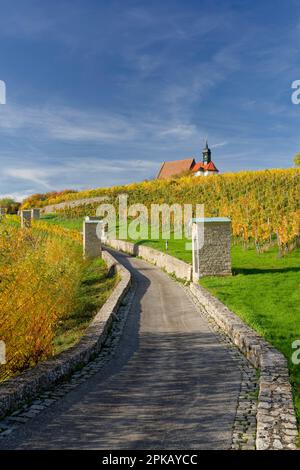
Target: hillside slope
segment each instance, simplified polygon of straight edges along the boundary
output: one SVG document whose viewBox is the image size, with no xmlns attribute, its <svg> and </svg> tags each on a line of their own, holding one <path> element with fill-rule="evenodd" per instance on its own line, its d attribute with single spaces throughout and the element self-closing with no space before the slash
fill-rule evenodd
<svg viewBox="0 0 300 470">
<path fill-rule="evenodd" d="M 63 202 L 105 196 L 118 210 L 118 195 L 126 193 L 128 197 L 128 204 L 141 203 L 149 208 L 151 204 L 172 204 L 176 203 L 183 204 L 194 203 L 205 204 L 205 216 L 229 216 L 232 220 L 233 234 L 247 243 L 252 240 L 256 243 L 258 250 L 276 239 L 281 252 L 294 247 L 299 240 L 300 230 L 300 169 L 271 170 L 231 173 L 205 178 L 186 177 L 166 180 L 156 180 L 108 188 L 100 188 L 92 190 L 77 192 L 50 193 L 50 197 L 37 195 L 24 201 L 23 208 L 32 207 L 42 207 Z M 100 202 L 88 204 L 84 204 L 62 209 L 65 214 L 71 217 L 83 216 L 88 214 L 93 215 Z"/>
</svg>

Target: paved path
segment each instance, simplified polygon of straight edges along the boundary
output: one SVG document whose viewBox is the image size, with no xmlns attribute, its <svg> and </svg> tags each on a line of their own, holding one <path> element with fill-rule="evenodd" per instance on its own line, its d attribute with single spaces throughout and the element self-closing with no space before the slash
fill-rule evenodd
<svg viewBox="0 0 300 470">
<path fill-rule="evenodd" d="M 118 254 L 119 260 L 132 271 L 136 284 L 136 293 L 116 354 L 104 368 L 35 418 L 19 428 L 9 437 L 0 442 L 0 448 L 67 449 L 229 449 L 231 444 L 232 430 L 240 387 L 241 373 L 228 348 L 212 331 L 182 287 L 158 269 L 141 260 Z"/>
</svg>

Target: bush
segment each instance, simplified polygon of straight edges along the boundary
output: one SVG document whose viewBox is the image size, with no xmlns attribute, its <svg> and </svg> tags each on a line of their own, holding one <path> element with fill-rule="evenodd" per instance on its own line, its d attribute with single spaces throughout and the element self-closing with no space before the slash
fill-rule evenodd
<svg viewBox="0 0 300 470">
<path fill-rule="evenodd" d="M 21 204 L 17 202 L 10 198 L 2 198 L 4 199 L 0 199 L 0 207 L 2 207 L 6 209 L 7 214 L 16 214 L 18 211 L 21 205 Z"/>
<path fill-rule="evenodd" d="M 72 238 L 57 232 L 52 235 L 44 230 L 29 229 L 23 230 L 3 220 L 0 225 L 0 275 L 1 279 L 0 288 L 0 339 L 6 342 L 7 365 L 1 367 L 0 381 L 16 373 L 35 365 L 41 360 L 45 359 L 53 353 L 53 340 L 59 320 L 69 313 L 73 306 L 80 281 L 83 265 L 81 242 Z"/>
</svg>

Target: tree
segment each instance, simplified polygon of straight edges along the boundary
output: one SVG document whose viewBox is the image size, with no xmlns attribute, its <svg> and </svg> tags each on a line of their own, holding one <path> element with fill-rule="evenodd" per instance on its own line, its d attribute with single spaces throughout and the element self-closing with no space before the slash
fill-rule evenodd
<svg viewBox="0 0 300 470">
<path fill-rule="evenodd" d="M 10 198 L 2 198 L 4 199 L 0 199 L 0 207 L 2 207 L 6 209 L 8 214 L 16 214 L 20 206 L 20 203 L 17 202 Z"/>
<path fill-rule="evenodd" d="M 299 153 L 295 155 L 294 159 L 294 163 L 296 166 L 300 166 L 300 153 Z"/>
</svg>

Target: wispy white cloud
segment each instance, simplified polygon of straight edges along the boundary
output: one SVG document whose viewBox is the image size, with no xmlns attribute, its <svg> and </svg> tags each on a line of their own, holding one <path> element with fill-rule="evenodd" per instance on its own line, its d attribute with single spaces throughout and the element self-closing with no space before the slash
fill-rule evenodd
<svg viewBox="0 0 300 470">
<path fill-rule="evenodd" d="M 31 191 L 23 192 L 15 192 L 0 194 L 0 199 L 5 198 L 9 198 L 14 200 L 15 201 L 20 202 L 34 192 L 32 189 Z"/>
<path fill-rule="evenodd" d="M 241 57 L 242 43 L 237 43 L 233 45 L 220 47 L 211 57 L 196 61 L 186 70 L 180 67 L 179 71 L 174 71 L 174 79 L 165 87 L 161 91 L 160 99 L 169 109 L 173 116 L 181 116 L 190 117 L 196 102 L 199 107 L 199 115 L 201 103 L 216 89 L 226 82 L 232 74 L 237 72 L 241 66 Z"/>
<path fill-rule="evenodd" d="M 209 146 L 213 149 L 223 147 L 229 144 L 228 143 L 227 141 L 226 141 L 222 141 L 224 142 L 214 143 Z"/>
<path fill-rule="evenodd" d="M 34 167 L 23 167 L 21 162 L 16 166 L 8 166 L 3 168 L 1 179 L 8 178 L 12 180 L 18 180 L 32 184 L 40 191 L 45 190 L 61 189 L 67 187 L 81 186 L 83 181 L 91 180 L 91 178 L 99 180 L 99 185 L 108 182 L 116 184 L 119 180 L 123 182 L 129 175 L 135 174 L 137 179 L 142 179 L 146 176 L 150 176 L 157 170 L 157 162 L 134 159 L 130 160 L 85 158 L 87 159 L 73 159 L 61 160 L 61 162 L 55 165 L 50 163 L 46 164 L 39 163 Z M 64 179 L 61 179 L 61 175 L 66 175 Z"/>
<path fill-rule="evenodd" d="M 192 124 L 179 124 L 172 127 L 162 130 L 160 133 L 161 136 L 171 136 L 180 138 L 187 138 L 197 134 L 197 132 L 199 136 L 199 131 L 198 131 L 196 126 Z"/>
<path fill-rule="evenodd" d="M 126 140 L 134 137 L 134 129 L 124 117 L 110 113 L 94 112 L 89 112 L 67 107 L 22 107 L 15 105 L 7 105 L 1 110 L 0 117 L 0 130 L 11 132 L 22 129 L 33 129 L 41 131 L 49 137 L 54 139 L 70 141 L 90 141 L 109 142 L 117 140 Z"/>
<path fill-rule="evenodd" d="M 19 168 L 3 168 L 3 175 L 11 178 L 23 180 L 31 182 L 43 187 L 46 189 L 50 189 L 51 187 L 45 178 L 48 173 L 45 169 L 27 168 L 23 168 L 17 167 Z"/>
<path fill-rule="evenodd" d="M 280 163 L 278 146 L 281 132 L 291 133 L 288 142 L 298 142 L 298 129 L 290 131 L 292 123 L 298 122 L 299 110 L 289 103 L 289 74 L 298 79 L 298 58 L 297 45 L 299 37 L 298 21 L 295 16 L 295 32 L 290 22 L 277 22 L 276 17 L 264 18 L 258 15 L 263 6 L 246 6 L 243 12 L 231 2 L 202 2 L 185 5 L 175 2 L 171 9 L 167 4 L 154 2 L 94 2 L 87 6 L 83 0 L 73 2 L 71 10 L 68 2 L 59 2 L 28 0 L 1 0 L 2 14 L 0 18 L 0 46 L 6 51 L 12 51 L 9 90 L 8 104 L 0 108 L 0 193 L 13 193 L 70 187 L 97 186 L 122 183 L 149 177 L 155 174 L 161 160 L 169 160 L 191 155 L 199 157 L 206 134 L 213 149 L 213 157 L 221 171 L 229 168 L 258 167 L 253 155 L 267 154 Z M 24 61 L 31 64 L 24 74 L 19 74 Z M 52 70 L 61 75 L 53 80 Z M 31 105 L 21 107 L 22 100 Z"/>
<path fill-rule="evenodd" d="M 30 131 L 32 137 L 31 142 L 47 139 L 51 141 L 79 142 L 112 144 L 121 143 L 139 146 L 151 141 L 154 146 L 160 143 L 169 142 L 170 148 L 178 141 L 185 141 L 189 143 L 200 139 L 202 130 L 194 124 L 190 123 L 188 118 L 167 117 L 150 113 L 137 113 L 133 115 L 125 115 L 102 111 L 81 110 L 64 106 L 60 107 L 27 107 L 9 104 L 0 110 L 0 133 L 18 136 Z M 168 120 L 168 127 L 165 126 Z"/>
<path fill-rule="evenodd" d="M 69 108 L 23 108 L 7 106 L 5 110 L 0 116 L 0 130 L 19 133 L 20 129 L 27 129 L 41 133 L 36 135 L 54 140 L 72 141 L 101 142 L 108 142 L 123 141 L 134 137 L 135 130 L 124 117 L 116 116 L 110 114 L 87 112 Z"/>
</svg>

